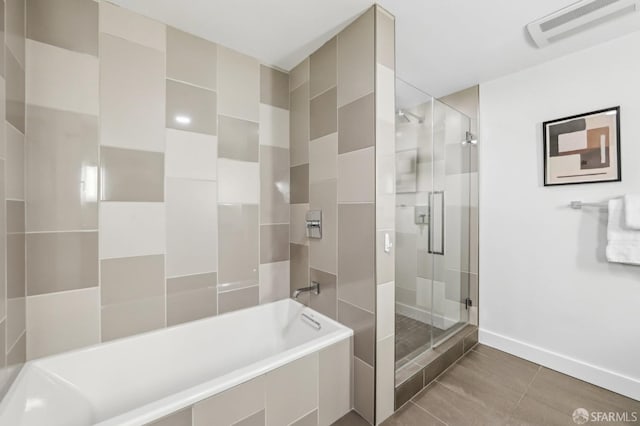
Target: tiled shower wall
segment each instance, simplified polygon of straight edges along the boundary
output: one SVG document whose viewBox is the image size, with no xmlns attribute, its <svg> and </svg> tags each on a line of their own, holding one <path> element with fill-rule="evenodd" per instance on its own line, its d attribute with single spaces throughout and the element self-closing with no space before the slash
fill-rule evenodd
<svg viewBox="0 0 640 426">
<path fill-rule="evenodd" d="M 7 0 L 0 2 L 0 80 L 0 201 L 0 284 L 0 396 L 5 391 L 25 360 L 25 347 L 26 343 L 25 322 L 25 189 L 24 181 L 25 134 L 25 0 Z"/>
<path fill-rule="evenodd" d="M 27 360 L 288 297 L 289 289 L 289 75 L 261 64 L 257 60 L 107 3 L 88 0 L 27 0 L 27 56 L 26 289 Z"/>
<path fill-rule="evenodd" d="M 290 74 L 291 130 L 291 229 L 291 290 L 308 286 L 312 280 L 320 282 L 320 295 L 305 293 L 299 299 L 318 311 L 345 324 L 355 330 L 354 347 L 354 409 L 372 424 L 375 416 L 376 346 L 377 337 L 383 342 L 386 357 L 383 383 L 389 380 L 388 409 L 393 410 L 393 255 L 377 249 L 384 239 L 385 229 L 393 236 L 394 222 L 395 190 L 393 162 L 394 151 L 394 18 L 377 6 L 368 11 L 292 70 Z M 305 213 L 310 210 L 322 210 L 322 239 L 308 239 L 305 235 Z M 376 334 L 376 288 L 389 303 L 382 308 L 386 315 L 380 317 Z"/>
</svg>

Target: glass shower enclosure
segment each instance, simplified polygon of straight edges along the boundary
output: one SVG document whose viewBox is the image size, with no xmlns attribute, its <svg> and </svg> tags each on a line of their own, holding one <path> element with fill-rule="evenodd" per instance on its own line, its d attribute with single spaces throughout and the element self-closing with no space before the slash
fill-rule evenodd
<svg viewBox="0 0 640 426">
<path fill-rule="evenodd" d="M 475 159 L 475 139 L 471 132 L 471 118 L 455 109 L 401 80 L 396 81 L 396 190 L 397 194 L 396 217 L 396 371 L 408 366 L 412 360 L 441 343 L 469 322 L 469 288 L 470 237 L 469 233 L 472 192 L 471 173 L 465 173 Z"/>
</svg>

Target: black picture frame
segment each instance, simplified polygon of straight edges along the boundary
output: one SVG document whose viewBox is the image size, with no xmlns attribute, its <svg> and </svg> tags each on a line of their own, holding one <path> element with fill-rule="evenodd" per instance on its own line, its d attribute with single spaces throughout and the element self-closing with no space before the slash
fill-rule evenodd
<svg viewBox="0 0 640 426">
<path fill-rule="evenodd" d="M 615 182 L 622 182 L 621 134 L 620 130 L 621 114 L 621 106 L 607 108 L 598 110 L 543 122 L 542 124 L 543 130 L 543 161 L 544 165 L 543 174 L 543 182 L 545 187 L 550 186 L 557 186 Z M 549 134 L 548 130 L 549 125 L 592 116 L 599 115 L 615 111 L 616 118 L 615 122 L 616 128 L 616 147 L 617 169 L 615 179 L 590 180 L 579 182 L 556 182 L 552 183 L 548 181 L 549 153 Z"/>
</svg>

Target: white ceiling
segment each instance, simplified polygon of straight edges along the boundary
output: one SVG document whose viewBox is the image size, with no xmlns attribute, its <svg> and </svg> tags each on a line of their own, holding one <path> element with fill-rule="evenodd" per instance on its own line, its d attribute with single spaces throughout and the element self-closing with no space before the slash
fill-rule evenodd
<svg viewBox="0 0 640 426">
<path fill-rule="evenodd" d="M 574 0 L 378 0 L 380 4 L 396 16 L 397 75 L 434 96 L 439 97 L 494 78 L 529 67 L 640 29 L 640 13 L 632 14 L 542 49 L 533 47 L 525 31 L 526 24 L 575 2 Z M 289 70 L 372 4 L 375 0 L 110 0 L 122 6 L 255 57 L 268 64 Z"/>
</svg>

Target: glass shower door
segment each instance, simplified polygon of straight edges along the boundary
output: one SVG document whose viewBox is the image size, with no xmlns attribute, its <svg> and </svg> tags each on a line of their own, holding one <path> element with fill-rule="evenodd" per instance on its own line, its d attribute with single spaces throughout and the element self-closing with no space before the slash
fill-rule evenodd
<svg viewBox="0 0 640 426">
<path fill-rule="evenodd" d="M 473 145 L 467 141 L 471 126 L 470 118 L 442 102 L 435 100 L 433 111 L 433 192 L 431 196 L 431 251 L 433 266 L 431 278 L 432 301 L 431 308 L 433 344 L 437 344 L 466 324 L 469 319 L 469 275 L 470 175 L 469 171 Z"/>
<path fill-rule="evenodd" d="M 466 142 L 471 125 L 471 119 L 455 109 L 398 79 L 397 83 L 396 142 L 396 275 L 395 279 L 396 309 L 396 379 L 401 382 L 419 366 L 418 357 L 441 342 L 469 322 L 468 300 L 470 279 L 469 270 L 471 167 L 474 146 Z"/>
</svg>

